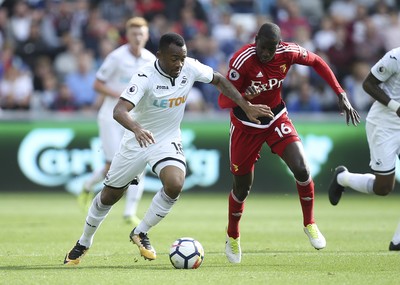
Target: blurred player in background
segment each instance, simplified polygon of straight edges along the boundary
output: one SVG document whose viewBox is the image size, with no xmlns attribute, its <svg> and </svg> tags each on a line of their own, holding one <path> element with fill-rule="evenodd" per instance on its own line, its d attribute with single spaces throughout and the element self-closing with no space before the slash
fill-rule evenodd
<svg viewBox="0 0 400 285">
<path fill-rule="evenodd" d="M 241 263 L 241 253 L 239 223 L 244 210 L 245 200 L 250 192 L 254 177 L 254 164 L 260 157 L 260 152 L 263 144 L 267 143 L 273 152 L 280 156 L 294 175 L 302 209 L 304 230 L 314 248 L 321 249 L 326 246 L 326 241 L 316 224 L 314 218 L 314 185 L 304 153 L 302 144 L 296 130 L 288 116 L 286 108 L 281 93 L 283 82 L 292 64 L 298 64 L 310 66 L 327 82 L 337 95 L 340 111 L 346 113 L 346 120 L 348 125 L 350 119 L 355 126 L 361 118 L 352 107 L 347 98 L 346 94 L 339 84 L 331 69 L 320 57 L 296 44 L 282 41 L 280 28 L 272 23 L 265 23 L 260 28 L 253 44 L 246 45 L 233 55 L 229 65 L 228 78 L 242 94 L 245 99 L 254 104 L 264 104 L 269 106 L 274 114 L 274 119 L 264 118 L 260 125 L 252 123 L 240 107 L 222 93 L 219 97 L 219 104 L 221 108 L 231 108 L 230 151 L 230 167 L 234 178 L 232 191 L 229 196 L 229 212 L 225 252 L 228 260 L 233 263 Z"/>
<path fill-rule="evenodd" d="M 394 188 L 395 184 L 395 173 L 396 163 L 400 153 L 400 48 L 396 48 L 386 53 L 373 67 L 363 83 L 364 90 L 372 97 L 376 100 L 371 107 L 366 118 L 366 132 L 370 153 L 370 167 L 373 173 L 360 174 L 349 172 L 345 166 L 338 166 L 335 170 L 333 178 L 329 188 L 329 200 L 332 205 L 337 205 L 340 200 L 345 187 L 348 187 L 356 191 L 363 193 L 384 196 L 388 195 Z M 400 250 L 400 222 L 389 246 L 389 250 Z"/>
<path fill-rule="evenodd" d="M 188 95 L 195 81 L 212 84 L 242 108 L 253 124 L 260 123 L 258 117 L 273 117 L 271 109 L 264 105 L 253 105 L 245 100 L 230 82 L 223 76 L 209 67 L 192 58 L 187 58 L 187 49 L 184 39 L 176 33 L 168 33 L 161 36 L 156 62 L 145 66 L 132 76 L 131 82 L 122 94 L 114 110 L 114 118 L 126 128 L 120 149 L 113 158 L 110 169 L 106 177 L 103 190 L 95 197 L 88 212 L 82 235 L 74 247 L 65 257 L 64 264 L 73 265 L 79 264 L 83 256 L 92 245 L 94 234 L 115 203 L 121 198 L 124 192 L 137 175 L 140 175 L 148 164 L 161 180 L 163 186 L 160 191 L 156 193 L 147 211 L 139 225 L 132 230 L 129 236 L 131 241 L 138 246 L 140 253 L 145 259 L 152 260 L 156 259 L 156 253 L 150 242 L 148 235 L 149 230 L 160 222 L 170 211 L 178 199 L 183 187 L 186 171 L 186 161 L 182 147 L 180 126 L 184 113 Z"/>
<path fill-rule="evenodd" d="M 99 133 L 106 161 L 104 166 L 100 169 L 95 170 L 90 177 L 84 184 L 84 188 L 78 198 L 78 202 L 86 209 L 88 209 L 94 196 L 94 186 L 103 180 L 110 167 L 111 161 L 114 155 L 118 150 L 125 129 L 117 122 L 113 119 L 113 110 L 121 93 L 126 87 L 132 75 L 141 69 L 147 63 L 155 61 L 155 56 L 144 47 L 149 37 L 149 30 L 147 21 L 143 18 L 139 17 L 135 17 L 128 20 L 126 24 L 126 33 L 127 43 L 121 46 L 112 52 L 107 56 L 97 72 L 94 87 L 96 91 L 104 97 L 103 102 L 98 114 L 98 119 Z M 124 218 L 128 223 L 137 224 L 141 221 L 136 215 L 136 211 L 143 192 L 144 173 L 137 180 L 133 181 L 127 192 L 124 214 Z"/>
</svg>

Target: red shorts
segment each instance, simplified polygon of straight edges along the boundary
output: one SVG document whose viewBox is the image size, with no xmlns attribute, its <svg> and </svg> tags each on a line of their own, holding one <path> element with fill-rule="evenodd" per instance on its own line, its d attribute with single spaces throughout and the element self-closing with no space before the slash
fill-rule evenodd
<svg viewBox="0 0 400 285">
<path fill-rule="evenodd" d="M 231 122 L 230 139 L 230 170 L 235 175 L 244 175 L 249 173 L 254 170 L 254 164 L 260 157 L 260 151 L 264 143 L 267 143 L 273 153 L 275 153 L 281 157 L 287 145 L 293 142 L 300 141 L 300 139 L 296 130 L 290 119 L 288 118 L 287 113 L 284 113 L 274 122 L 269 127 L 258 133 L 250 133 L 245 131 L 245 128 L 239 127 L 235 127 Z"/>
</svg>

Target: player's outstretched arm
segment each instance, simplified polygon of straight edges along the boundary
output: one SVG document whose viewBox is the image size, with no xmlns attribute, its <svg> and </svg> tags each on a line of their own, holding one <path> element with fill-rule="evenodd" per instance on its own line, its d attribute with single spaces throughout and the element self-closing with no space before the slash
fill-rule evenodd
<svg viewBox="0 0 400 285">
<path fill-rule="evenodd" d="M 338 103 L 341 114 L 343 115 L 344 112 L 346 112 L 346 122 L 348 126 L 350 119 L 353 125 L 357 126 L 358 123 L 360 123 L 360 116 L 356 110 L 352 106 L 348 99 L 346 94 L 338 82 L 333 72 L 326 62 L 319 56 L 314 53 L 308 51 L 308 62 L 304 65 L 312 66 L 317 73 L 327 82 L 332 89 L 337 94 L 339 102 Z M 300 64 L 304 64 L 304 62 L 299 62 Z M 301 61 L 305 58 L 302 57 L 300 61 Z"/>
<path fill-rule="evenodd" d="M 349 101 L 345 92 L 343 92 L 339 94 L 338 95 L 339 103 L 338 101 L 340 111 L 343 116 L 344 111 L 346 114 L 346 122 L 348 126 L 349 124 L 350 118 L 351 120 L 353 125 L 356 126 L 357 126 L 358 123 L 360 123 L 360 116 L 356 110 L 354 109 Z"/>
<path fill-rule="evenodd" d="M 214 76 L 211 83 L 222 93 L 226 96 L 234 101 L 237 105 L 241 107 L 246 114 L 249 119 L 253 122 L 258 124 L 262 123 L 256 118 L 261 117 L 267 117 L 273 119 L 274 115 L 269 106 L 260 104 L 254 105 L 244 99 L 242 96 L 232 83 L 219 73 L 214 71 Z"/>
</svg>

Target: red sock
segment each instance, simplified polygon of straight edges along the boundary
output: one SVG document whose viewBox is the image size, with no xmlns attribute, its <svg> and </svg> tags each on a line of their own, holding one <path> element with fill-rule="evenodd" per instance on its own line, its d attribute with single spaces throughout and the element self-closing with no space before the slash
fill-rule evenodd
<svg viewBox="0 0 400 285">
<path fill-rule="evenodd" d="M 228 222 L 228 227 L 227 232 L 229 237 L 235 238 L 235 239 L 239 237 L 240 233 L 239 228 L 239 224 L 242 214 L 244 210 L 244 201 L 241 202 L 237 200 L 238 199 L 234 196 L 232 190 L 229 195 L 229 199 Z"/>
<path fill-rule="evenodd" d="M 296 181 L 296 184 L 299 196 L 303 214 L 303 222 L 304 226 L 308 225 L 309 224 L 315 223 L 314 218 L 313 207 L 314 209 L 314 183 L 311 177 L 305 182 L 302 182 Z"/>
</svg>

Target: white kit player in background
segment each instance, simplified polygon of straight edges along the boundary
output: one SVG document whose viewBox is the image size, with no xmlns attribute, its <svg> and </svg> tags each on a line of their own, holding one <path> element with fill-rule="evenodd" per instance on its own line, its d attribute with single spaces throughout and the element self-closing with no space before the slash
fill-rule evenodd
<svg viewBox="0 0 400 285">
<path fill-rule="evenodd" d="M 104 166 L 94 171 L 90 177 L 84 184 L 84 188 L 78 198 L 80 205 L 88 210 L 94 196 L 95 186 L 103 180 L 110 167 L 111 161 L 114 155 L 118 150 L 125 129 L 117 122 L 113 119 L 113 110 L 121 93 L 127 86 L 133 74 L 139 71 L 143 65 L 155 61 L 155 56 L 144 47 L 148 40 L 149 36 L 148 24 L 144 18 L 139 17 L 135 17 L 128 20 L 126 24 L 126 33 L 127 43 L 114 50 L 107 56 L 97 72 L 94 87 L 97 92 L 103 97 L 103 102 L 98 114 L 98 121 L 99 133 L 106 161 Z M 143 192 L 144 184 L 144 174 L 142 174 L 138 181 L 134 181 L 127 191 L 124 218 L 129 224 L 137 224 L 141 221 L 136 215 L 136 211 Z"/>
<path fill-rule="evenodd" d="M 156 62 L 142 67 L 140 71 L 133 75 L 130 84 L 122 94 L 114 110 L 114 118 L 126 128 L 119 151 L 115 154 L 109 171 L 106 176 L 103 190 L 96 195 L 89 209 L 81 236 L 74 246 L 65 256 L 64 264 L 71 265 L 77 265 L 93 243 L 94 234 L 113 206 L 121 197 L 134 178 L 142 173 L 147 165 L 157 174 L 163 186 L 154 196 L 150 205 L 139 225 L 132 230 L 129 236 L 130 240 L 139 248 L 140 253 L 145 259 L 152 260 L 156 259 L 156 253 L 150 242 L 148 235 L 149 230 L 165 218 L 177 201 L 183 188 L 186 171 L 186 161 L 182 145 L 180 125 L 184 114 L 188 95 L 195 81 L 212 84 L 241 107 L 252 122 L 260 124 L 259 117 L 273 118 L 273 113 L 267 105 L 254 105 L 245 100 L 233 85 L 223 76 L 209 67 L 192 58 L 187 58 L 187 49 L 184 39 L 176 33 L 167 33 L 162 36 L 159 42 Z"/>
<path fill-rule="evenodd" d="M 370 153 L 370 167 L 373 173 L 361 174 L 349 172 L 345 166 L 338 166 L 335 170 L 334 176 L 329 188 L 329 199 L 332 205 L 337 205 L 346 186 L 356 191 L 368 194 L 372 194 L 382 196 L 388 195 L 394 188 L 395 184 L 395 177 L 396 163 L 400 153 L 400 47 L 387 52 L 371 69 L 371 71 L 363 83 L 363 87 L 366 92 L 376 100 L 371 107 L 366 118 L 366 132 Z M 389 246 L 389 250 L 400 250 L 400 222 Z"/>
</svg>

